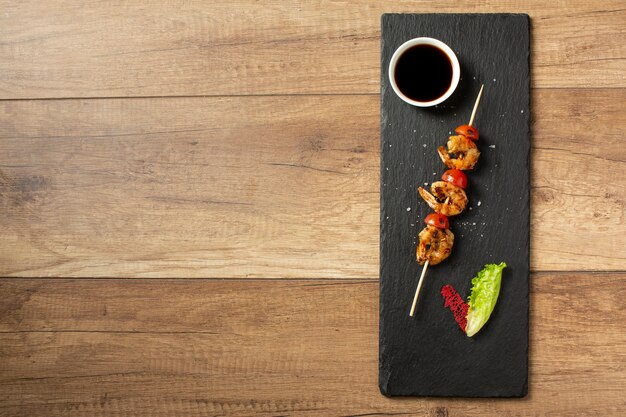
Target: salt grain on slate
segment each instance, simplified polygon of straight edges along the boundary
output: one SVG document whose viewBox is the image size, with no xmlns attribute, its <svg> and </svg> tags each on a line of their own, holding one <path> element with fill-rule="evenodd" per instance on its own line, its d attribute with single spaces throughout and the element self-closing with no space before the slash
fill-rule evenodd
<svg viewBox="0 0 626 417">
<path fill-rule="evenodd" d="M 406 210 L 407 212 L 411 211 L 411 208 L 409 207 L 408 206 Z"/>
</svg>

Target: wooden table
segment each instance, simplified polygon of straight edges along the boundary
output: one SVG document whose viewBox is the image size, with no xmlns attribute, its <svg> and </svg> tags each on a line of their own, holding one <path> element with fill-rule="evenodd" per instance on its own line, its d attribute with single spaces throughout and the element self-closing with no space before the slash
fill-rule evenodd
<svg viewBox="0 0 626 417">
<path fill-rule="evenodd" d="M 623 0 L 555 2 L 535 0 L 523 7 L 508 1 L 381 2 L 193 1 L 1 1 L 0 6 L 0 279 L 0 416 L 392 415 L 471 416 L 623 415 L 626 404 L 626 209 L 626 111 L 626 11 Z M 387 399 L 377 389 L 379 158 L 379 23 L 382 12 L 436 12 L 525 12 L 531 14 L 533 91 L 531 336 L 529 397 L 521 400 Z"/>
</svg>

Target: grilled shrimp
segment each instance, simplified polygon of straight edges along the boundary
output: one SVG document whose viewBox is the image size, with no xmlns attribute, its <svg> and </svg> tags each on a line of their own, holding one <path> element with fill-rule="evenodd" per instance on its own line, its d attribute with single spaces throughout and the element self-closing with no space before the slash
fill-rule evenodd
<svg viewBox="0 0 626 417">
<path fill-rule="evenodd" d="M 419 243 L 417 247 L 416 254 L 417 261 L 421 266 L 428 260 L 430 265 L 435 265 L 446 259 L 451 253 L 454 241 L 454 234 L 448 229 L 442 229 L 428 225 L 419 233 Z"/>
<path fill-rule="evenodd" d="M 435 212 L 448 216 L 452 216 L 460 214 L 467 207 L 468 199 L 466 193 L 462 188 L 448 182 L 443 181 L 439 181 L 432 183 L 430 193 L 420 186 L 418 190 L 420 195 L 425 201 Z"/>
<path fill-rule="evenodd" d="M 474 141 L 462 135 L 458 135 L 456 136 L 450 136 L 447 145 L 447 149 L 441 145 L 438 149 L 438 152 L 444 164 L 450 168 L 455 168 L 461 170 L 468 170 L 473 168 L 479 159 L 480 153 Z"/>
</svg>

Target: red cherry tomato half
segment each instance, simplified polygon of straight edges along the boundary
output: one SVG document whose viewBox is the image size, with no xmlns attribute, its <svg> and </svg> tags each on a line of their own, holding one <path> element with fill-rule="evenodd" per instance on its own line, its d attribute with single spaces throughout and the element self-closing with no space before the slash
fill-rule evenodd
<svg viewBox="0 0 626 417">
<path fill-rule="evenodd" d="M 432 213 L 428 215 L 427 215 L 424 221 L 428 225 L 436 227 L 442 229 L 448 229 L 449 227 L 449 222 L 448 218 L 444 215 L 436 213 Z"/>
<path fill-rule="evenodd" d="M 473 127 L 468 125 L 461 125 L 461 126 L 456 127 L 455 132 L 468 138 L 475 141 L 479 139 L 479 134 L 476 128 Z"/>
<path fill-rule="evenodd" d="M 445 181 L 464 189 L 467 187 L 468 180 L 466 175 L 463 171 L 456 169 L 452 169 L 445 171 L 441 178 Z"/>
</svg>

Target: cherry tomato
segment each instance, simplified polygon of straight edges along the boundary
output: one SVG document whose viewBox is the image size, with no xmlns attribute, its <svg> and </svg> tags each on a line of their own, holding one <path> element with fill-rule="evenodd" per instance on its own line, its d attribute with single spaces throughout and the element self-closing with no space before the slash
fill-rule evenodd
<svg viewBox="0 0 626 417">
<path fill-rule="evenodd" d="M 468 180 L 466 175 L 463 171 L 456 169 L 451 169 L 446 171 L 445 171 L 441 178 L 445 181 L 462 188 L 466 189 Z"/>
<path fill-rule="evenodd" d="M 424 221 L 428 225 L 436 227 L 442 229 L 448 229 L 449 227 L 449 223 L 448 218 L 444 215 L 436 213 L 432 213 L 428 215 L 427 215 Z"/>
<path fill-rule="evenodd" d="M 475 141 L 479 139 L 479 134 L 476 128 L 473 127 L 468 125 L 461 125 L 461 126 L 456 127 L 455 132 L 468 138 Z"/>
</svg>

